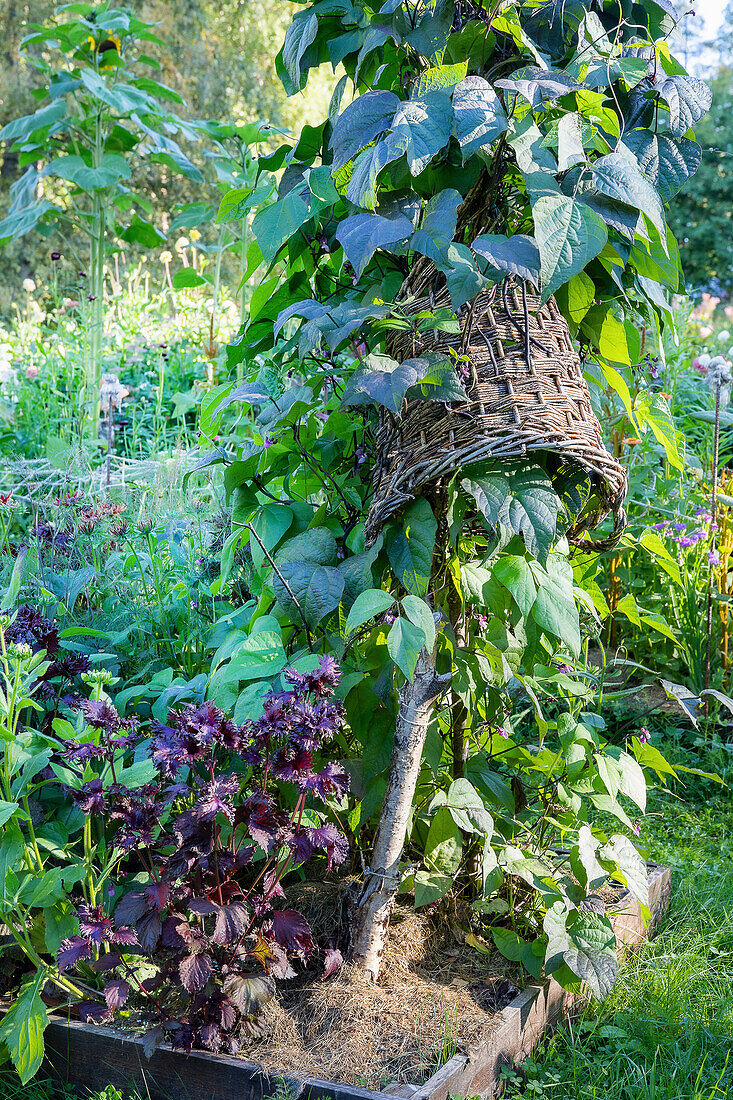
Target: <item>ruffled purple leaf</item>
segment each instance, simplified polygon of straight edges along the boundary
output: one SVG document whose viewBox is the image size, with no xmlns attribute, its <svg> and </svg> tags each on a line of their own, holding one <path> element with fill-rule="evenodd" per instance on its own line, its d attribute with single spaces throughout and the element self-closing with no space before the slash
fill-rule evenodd
<svg viewBox="0 0 733 1100">
<path fill-rule="evenodd" d="M 178 970 L 181 981 L 185 989 L 192 994 L 200 992 L 205 986 L 213 970 L 211 960 L 207 954 L 193 954 L 184 957 L 179 964 Z"/>
<path fill-rule="evenodd" d="M 289 909 L 272 911 L 270 918 L 273 939 L 288 951 L 306 957 L 313 951 L 314 945 L 311 927 L 305 918 L 295 910 Z"/>
<path fill-rule="evenodd" d="M 314 849 L 325 851 L 328 863 L 328 871 L 333 865 L 337 866 L 344 862 L 349 852 L 349 846 L 346 839 L 334 825 L 328 823 L 319 827 L 310 827 L 306 828 L 308 839 Z"/>
<path fill-rule="evenodd" d="M 123 980 L 114 980 L 106 985 L 103 992 L 108 1009 L 112 1013 L 120 1009 L 126 1002 L 130 993 L 130 988 L 127 982 Z"/>
<path fill-rule="evenodd" d="M 81 960 L 90 958 L 92 953 L 92 946 L 90 942 L 84 938 L 79 936 L 73 936 L 64 940 L 60 945 L 57 957 L 57 963 L 60 971 L 64 971 L 72 968 Z"/>
<path fill-rule="evenodd" d="M 218 944 L 228 944 L 236 941 L 244 931 L 247 926 L 249 915 L 247 907 L 242 902 L 234 902 L 220 908 L 217 914 L 213 937 L 213 941 Z"/>
<path fill-rule="evenodd" d="M 342 954 L 339 949 L 329 948 L 325 950 L 324 969 L 320 980 L 324 980 L 330 977 L 340 969 L 344 962 Z"/>
<path fill-rule="evenodd" d="M 134 929 L 127 927 L 120 927 L 114 932 L 110 938 L 110 942 L 122 946 L 139 946 L 138 938 Z"/>
</svg>

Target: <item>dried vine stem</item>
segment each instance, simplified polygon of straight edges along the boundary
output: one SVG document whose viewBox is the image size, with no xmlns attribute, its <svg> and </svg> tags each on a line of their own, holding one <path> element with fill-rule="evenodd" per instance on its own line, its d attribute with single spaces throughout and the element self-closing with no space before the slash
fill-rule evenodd
<svg viewBox="0 0 733 1100">
<path fill-rule="evenodd" d="M 274 560 L 262 541 L 250 523 L 246 523 L 241 525 L 250 532 L 250 536 L 254 538 L 260 547 L 263 553 L 274 572 L 283 585 L 298 611 L 302 621 L 305 630 L 309 651 L 313 653 L 313 640 L 305 614 L 297 598 L 293 592 L 289 584 L 277 566 Z"/>
</svg>

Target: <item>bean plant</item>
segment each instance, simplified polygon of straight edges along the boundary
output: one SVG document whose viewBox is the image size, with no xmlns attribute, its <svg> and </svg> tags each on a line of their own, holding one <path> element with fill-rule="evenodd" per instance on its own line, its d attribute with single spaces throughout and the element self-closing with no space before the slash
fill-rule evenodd
<svg viewBox="0 0 733 1100">
<path fill-rule="evenodd" d="M 620 877 L 646 906 L 643 863 L 627 835 L 607 836 L 597 817 L 603 811 L 632 826 L 620 796 L 644 809 L 643 744 L 633 754 L 607 743 L 597 704 L 577 713 L 551 678 L 570 675 L 569 696 L 583 698 L 590 683 L 571 671 L 608 608 L 595 591 L 581 589 L 564 535 L 593 492 L 580 474 L 548 456 L 516 465 L 474 465 L 407 505 L 368 543 L 364 533 L 374 471 L 374 429 L 378 413 L 398 421 L 408 402 L 466 400 L 459 364 L 426 354 L 401 365 L 384 352 L 390 327 L 413 327 L 416 348 L 421 332 L 458 326 L 478 291 L 519 277 L 556 299 L 590 364 L 589 377 L 626 399 L 628 388 L 615 367 L 640 355 L 639 327 L 658 333 L 675 322 L 667 296 L 679 288 L 679 259 L 664 208 L 701 160 L 689 129 L 710 107 L 710 91 L 672 58 L 667 41 L 677 14 L 664 0 L 611 8 L 393 2 L 380 7 L 320 0 L 295 13 L 277 62 L 290 95 L 305 88 L 310 70 L 326 61 L 343 68 L 327 118 L 298 143 L 281 145 L 279 198 L 255 214 L 253 229 L 269 271 L 229 361 L 246 363 L 251 383 L 211 395 L 201 418 L 204 432 L 235 402 L 259 410 L 256 442 L 232 440 L 224 478 L 234 502 L 232 545 L 248 542 L 255 567 L 272 569 L 268 582 L 252 580 L 259 613 L 285 615 L 310 650 L 326 645 L 353 667 L 355 681 L 345 705 L 361 737 L 359 829 L 373 849 L 352 929 L 352 960 L 376 978 L 391 903 L 398 890 L 413 889 L 416 905 L 434 901 L 460 887 L 466 867 L 478 867 L 479 907 L 507 889 L 512 913 L 533 911 L 538 960 L 567 985 L 583 980 L 601 997 L 614 981 L 615 959 L 610 923 L 586 899 L 609 872 Z M 452 312 L 426 309 L 412 322 L 401 308 L 412 268 L 430 263 L 450 293 Z M 663 400 L 652 394 L 628 409 L 675 456 L 676 441 Z M 210 682 L 217 691 L 239 691 L 237 651 Z M 417 870 L 402 856 L 405 839 L 424 850 Z M 553 846 L 570 850 L 565 873 L 547 861 Z M 491 777 L 482 787 L 470 779 L 476 761 L 488 762 Z M 463 861 L 463 848 L 480 842 L 481 858 Z M 534 900 L 516 907 L 516 883 Z M 265 631 L 241 645 L 264 646 Z M 284 642 L 273 629 L 273 660 Z M 496 782 L 507 766 L 513 784 Z"/>
</svg>

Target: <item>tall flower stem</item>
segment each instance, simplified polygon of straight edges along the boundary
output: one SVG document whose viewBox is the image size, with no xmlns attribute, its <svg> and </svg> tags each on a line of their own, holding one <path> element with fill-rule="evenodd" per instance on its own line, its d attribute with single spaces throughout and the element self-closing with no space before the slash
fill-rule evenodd
<svg viewBox="0 0 733 1100">
<path fill-rule="evenodd" d="M 715 551 L 716 547 L 717 501 L 717 486 L 719 451 L 720 425 L 721 385 L 722 380 L 719 376 L 716 383 L 712 475 L 711 507 L 712 527 L 711 553 Z M 714 572 L 711 567 L 708 580 L 707 611 L 706 629 L 707 631 L 704 682 L 706 691 L 710 687 L 711 671 L 712 627 L 713 613 L 713 580 Z M 706 718 L 709 713 L 709 696 L 706 696 L 705 709 Z"/>
</svg>

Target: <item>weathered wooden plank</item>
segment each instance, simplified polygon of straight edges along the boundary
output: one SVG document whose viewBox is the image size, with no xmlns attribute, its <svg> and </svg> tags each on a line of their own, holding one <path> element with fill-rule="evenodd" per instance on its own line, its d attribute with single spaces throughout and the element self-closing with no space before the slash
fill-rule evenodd
<svg viewBox="0 0 733 1100">
<path fill-rule="evenodd" d="M 578 1006 L 580 999 L 564 990 L 551 978 L 544 985 L 528 987 L 504 1009 L 488 1036 L 469 1053 L 465 1065 L 454 1073 L 449 1080 L 434 1075 L 413 1096 L 413 1100 L 445 1100 L 450 1095 L 492 1097 L 497 1096 L 502 1066 L 520 1062 L 528 1056 L 545 1031 Z M 626 948 L 637 944 L 655 929 L 668 907 L 671 877 L 669 868 L 652 865 L 649 870 L 649 906 L 652 916 L 649 927 L 645 928 L 640 906 L 626 891 L 622 893 L 611 919 L 618 939 Z"/>
<path fill-rule="evenodd" d="M 263 1073 L 256 1064 L 234 1057 L 196 1051 L 188 1055 L 163 1045 L 147 1060 L 140 1039 L 122 1035 L 109 1028 L 82 1024 L 77 1021 L 54 1019 L 46 1031 L 47 1056 L 46 1067 L 74 1087 L 99 1088 L 111 1084 L 123 1089 L 134 1085 L 150 1100 L 266 1100 L 275 1090 L 276 1080 Z M 446 1100 L 449 1095 L 496 1097 L 502 1067 L 525 1059 L 546 1030 L 576 1006 L 577 1000 L 551 979 L 542 985 L 525 988 L 500 1014 L 483 1041 L 466 1054 L 457 1054 L 420 1087 L 391 1086 L 389 1091 L 380 1092 L 314 1078 L 279 1078 L 299 1100 L 392 1100 L 396 1095 L 416 1100 Z M 645 929 L 639 905 L 626 893 L 621 893 L 612 919 L 619 942 L 631 948 L 654 930 L 667 909 L 670 889 L 670 868 L 650 866 L 649 886 L 652 917 L 649 929 Z"/>
</svg>

